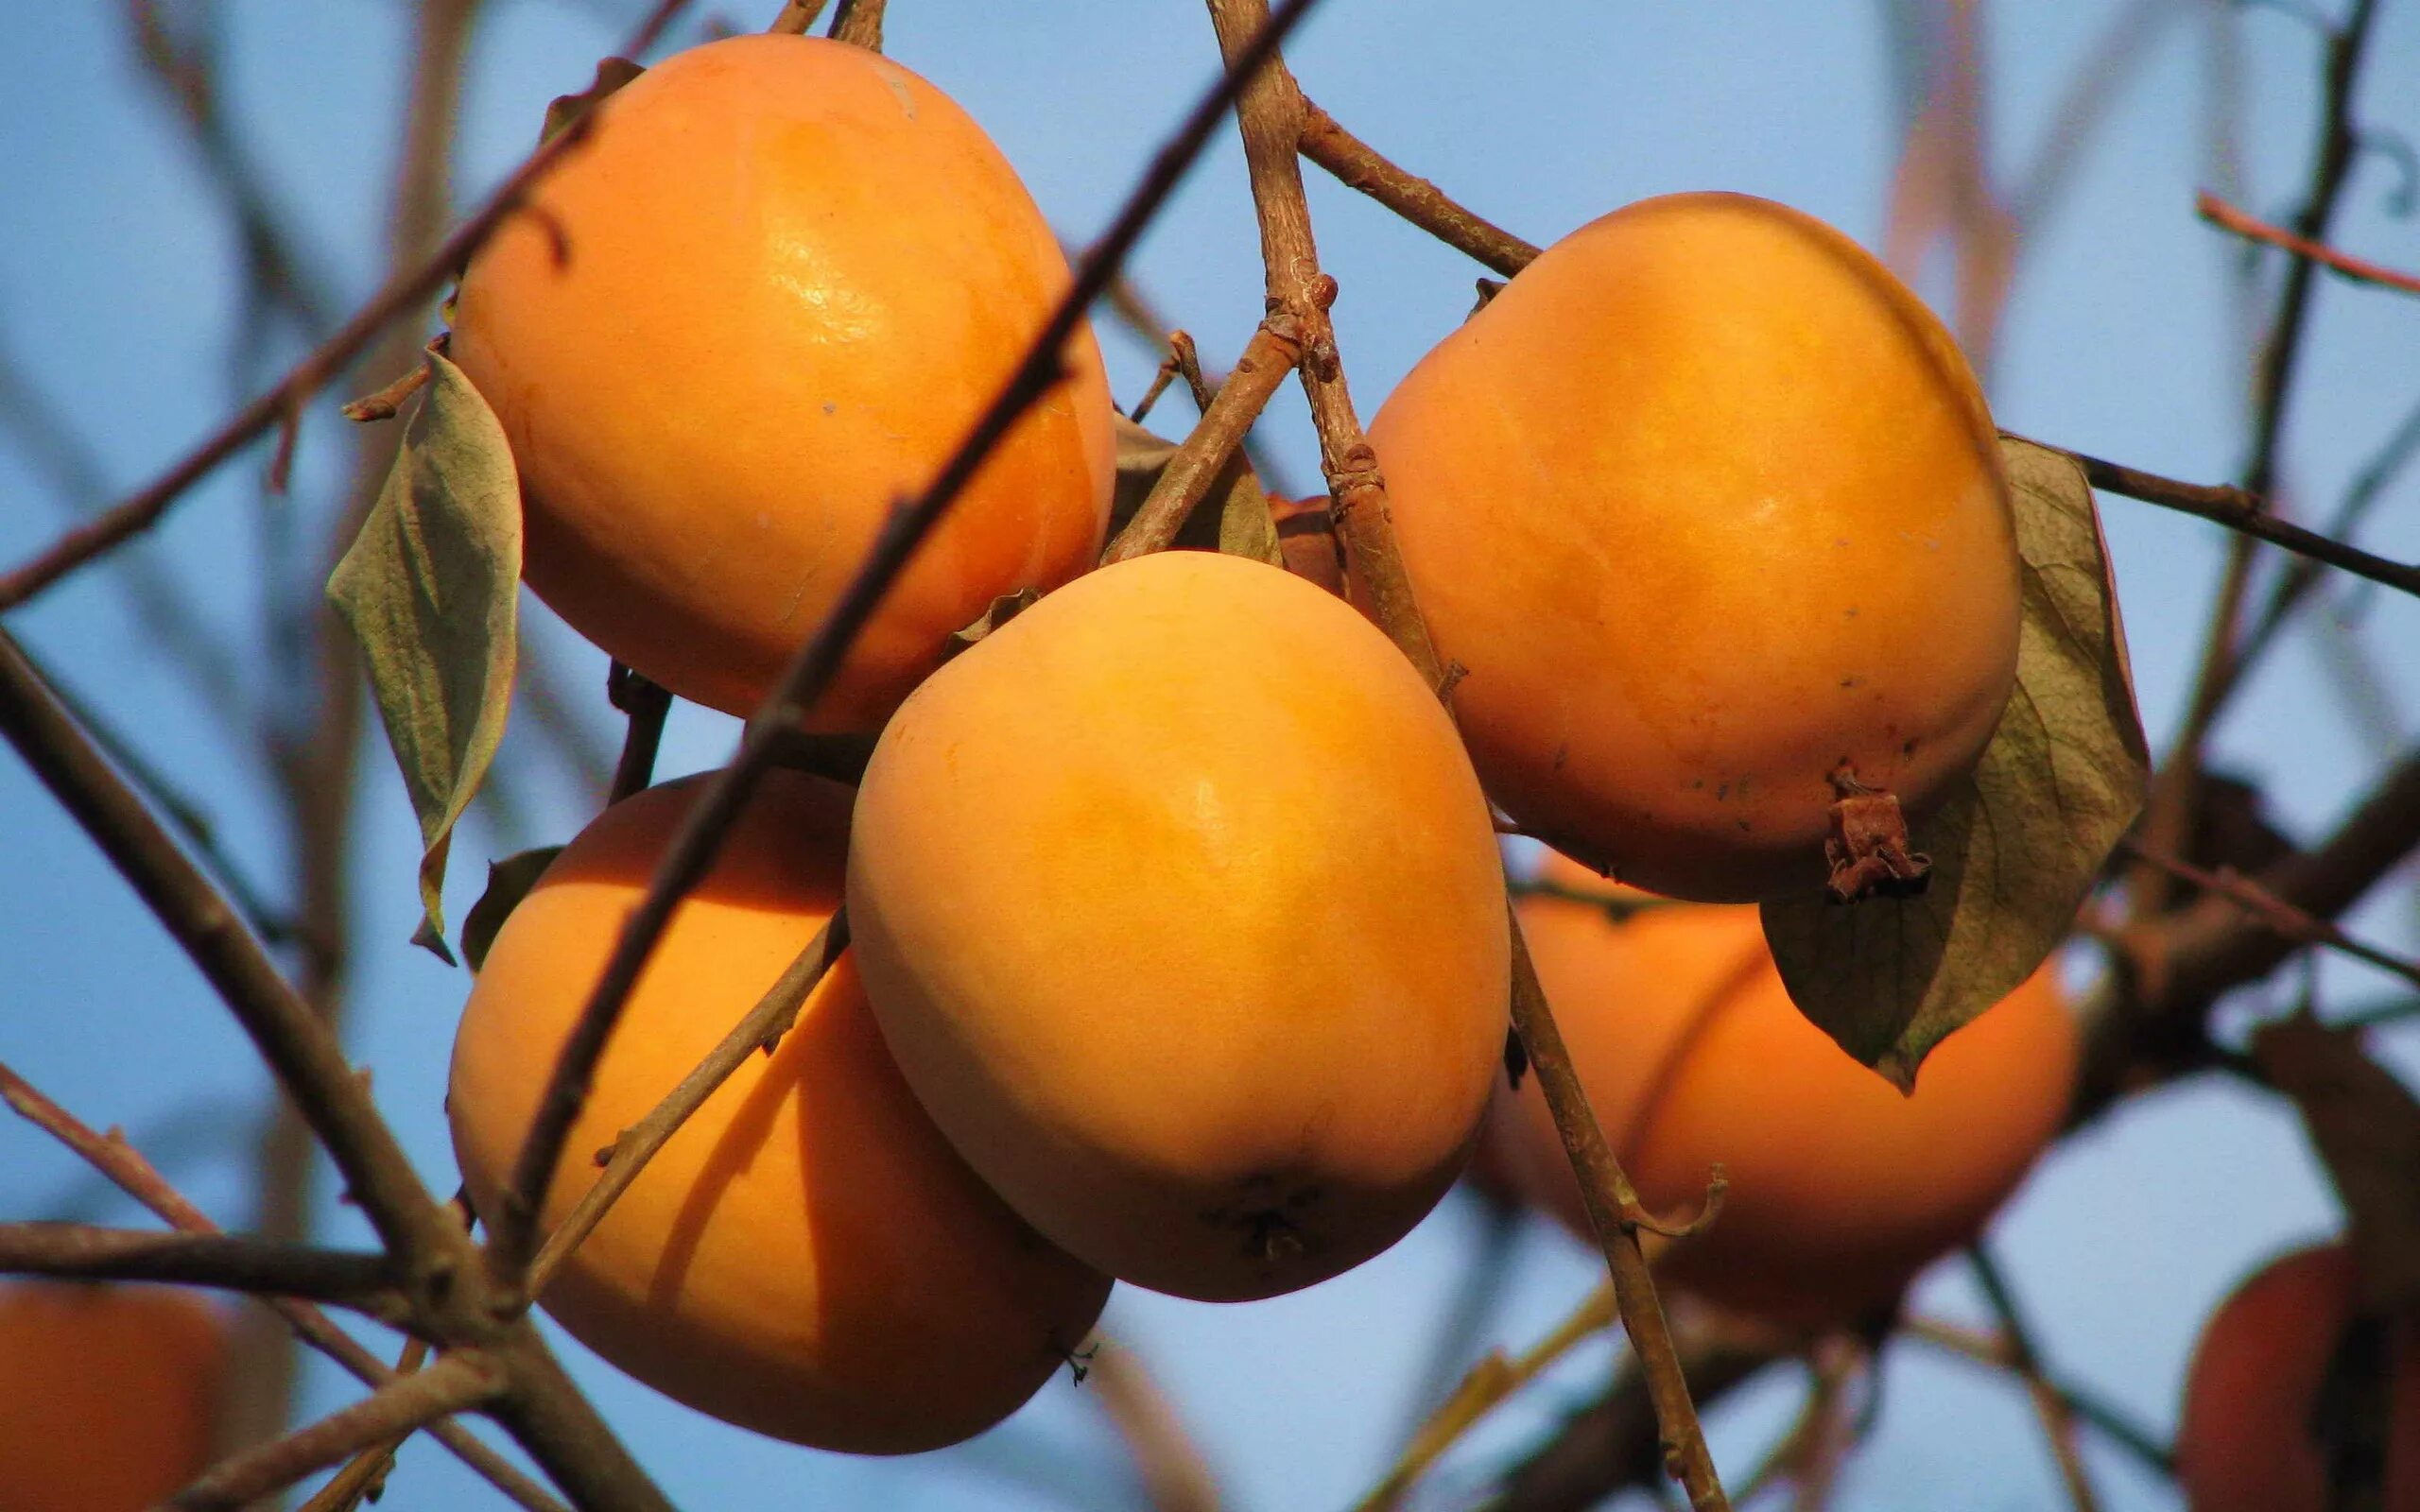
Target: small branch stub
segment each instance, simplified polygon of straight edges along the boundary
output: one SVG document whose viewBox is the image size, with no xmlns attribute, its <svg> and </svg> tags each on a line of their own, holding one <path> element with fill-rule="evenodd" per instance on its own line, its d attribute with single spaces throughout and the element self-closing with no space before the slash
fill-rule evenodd
<svg viewBox="0 0 2420 1512">
<path fill-rule="evenodd" d="M 1830 869 L 1825 885 L 1827 901 L 1846 905 L 1875 896 L 1904 898 L 1921 895 L 1927 887 L 1932 865 L 1928 856 L 1911 851 L 1906 821 L 1897 797 L 1885 789 L 1871 788 L 1858 782 L 1845 765 L 1829 776 L 1837 799 L 1829 809 L 1830 832 L 1824 848 Z"/>
</svg>

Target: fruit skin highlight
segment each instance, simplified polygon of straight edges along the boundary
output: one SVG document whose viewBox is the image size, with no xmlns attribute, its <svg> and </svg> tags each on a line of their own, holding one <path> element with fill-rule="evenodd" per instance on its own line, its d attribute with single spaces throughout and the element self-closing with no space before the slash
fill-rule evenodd
<svg viewBox="0 0 2420 1512">
<path fill-rule="evenodd" d="M 548 175 L 469 266 L 458 297 L 450 352 L 502 421 L 522 477 L 527 525 L 526 580 L 589 640 L 681 696 L 741 714 L 752 711 L 838 596 L 894 503 L 922 490 L 1002 385 L 1070 281 L 1065 257 L 1031 198 L 982 129 L 930 83 L 867 49 L 813 38 L 753 34 L 708 43 L 657 63 L 601 105 L 591 136 Z M 1115 465 L 1107 380 L 1089 327 L 1080 327 L 1063 354 L 1070 374 L 1011 431 L 892 589 L 813 715 L 820 728 L 872 730 L 941 657 L 945 638 L 1016 589 L 1054 587 L 1092 564 L 1105 529 Z"/>
<path fill-rule="evenodd" d="M 847 953 L 819 985 L 770 1057 L 752 1055 L 664 1147 L 548 1285 L 540 1301 L 575 1336 L 634 1378 L 699 1410 L 777 1438 L 865 1453 L 902 1453 L 954 1444 L 992 1425 L 1029 1399 L 1082 1340 L 1105 1302 L 1110 1281 L 1050 1246 L 966 1169 L 918 1105 L 885 1051 Z M 768 774 L 708 875 L 682 904 L 631 999 L 552 1184 L 543 1226 L 556 1226 L 596 1179 L 593 1156 L 650 1109 L 756 1002 L 821 927 L 838 901 L 850 794 L 838 785 L 779 769 Z M 455 1048 L 448 1117 L 475 1211 L 493 1214 L 554 1061 L 622 924 L 705 780 L 697 777 L 639 793 L 598 816 L 553 863 L 498 933 L 471 995 Z"/>
<path fill-rule="evenodd" d="M 970 1162 L 1042 1230 L 1089 1263 L 1150 1289 L 1214 1301 L 1265 1297 L 1316 1283 L 1386 1248 L 1428 1211 L 1461 1168 L 1496 1072 L 1507 1022 L 1509 944 L 1500 866 L 1486 803 L 1441 705 L 1395 648 L 1340 600 L 1277 568 L 1232 557 L 1173 550 L 1108 566 L 1053 593 L 943 667 L 909 699 L 881 737 L 860 787 L 847 888 L 856 953 L 885 1038 L 933 1116 Z"/>
<path fill-rule="evenodd" d="M 1800 212 L 1742 195 L 1687 194 L 1645 200 L 1594 221 L 1549 249 L 1416 366 L 1371 423 L 1406 564 L 1442 654 L 1468 668 L 1454 693 L 1457 714 L 1488 793 L 1525 829 L 1625 882 L 1697 902 L 1748 901 L 1820 887 L 1835 772 L 1895 794 L 1912 814 L 1970 767 L 1994 730 L 2014 681 L 2019 621 L 2019 565 L 1994 425 L 1973 377 L 1947 334 L 1915 297 L 1849 239 Z"/>
<path fill-rule="evenodd" d="M 198 1477 L 212 1463 L 215 1419 L 228 1384 L 229 1322 L 202 1293 L 177 1287 L 15 1280 L 0 1287 L 0 1512 L 144 1512 Z"/>
<path fill-rule="evenodd" d="M 2302 1248 L 2273 1261 L 2242 1283 L 2206 1323 L 2190 1366 L 2176 1441 L 2178 1477 L 2191 1512 L 2324 1512 L 2328 1504 L 2325 1448 L 2313 1428 L 2330 1360 L 2352 1314 L 2357 1280 L 2352 1254 L 2342 1243 Z M 2420 1329 L 2408 1320 L 2388 1325 L 2389 1418 L 2381 1512 L 2420 1512 Z"/>
<path fill-rule="evenodd" d="M 1946 1040 L 1925 1060 L 1912 1096 L 1854 1060 L 1793 1006 L 1765 947 L 1756 909 L 1674 904 L 1649 908 L 1617 924 L 1593 903 L 1532 895 L 1517 904 L 1525 936 L 1583 1085 L 1615 1151 L 1651 1210 L 1682 1218 L 1699 1210 L 1713 1163 L 1723 1163 L 1730 1185 L 1719 1221 L 1658 1263 L 1658 1276 L 1718 1302 L 1790 1325 L 1828 1326 L 1889 1302 L 1924 1265 L 1978 1233 L 2057 1133 L 2070 1096 L 2079 1057 L 2078 1030 L 2048 966 Z M 1579 1236 L 1591 1232 L 1550 1116 L 1532 1078 L 1494 1112 L 1519 1186 Z M 1571 887 L 1641 900 L 1634 889 L 1612 889 L 1565 858 L 1552 858 L 1545 877 Z"/>
</svg>

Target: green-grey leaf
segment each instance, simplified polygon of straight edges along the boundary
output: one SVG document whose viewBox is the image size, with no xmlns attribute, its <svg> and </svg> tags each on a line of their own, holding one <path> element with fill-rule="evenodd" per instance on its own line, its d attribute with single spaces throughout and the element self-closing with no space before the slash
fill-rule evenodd
<svg viewBox="0 0 2420 1512">
<path fill-rule="evenodd" d="M 1284 559 L 1267 494 L 1239 451 L 1220 471 L 1204 500 L 1181 527 L 1171 544 L 1177 547 L 1215 550 L 1283 566 Z M 1116 420 L 1116 474 L 1110 529 L 1113 538 L 1130 523 L 1178 450 L 1177 444 L 1121 416 Z"/>
<path fill-rule="evenodd" d="M 522 560 L 522 524 L 516 475 L 509 445 L 495 416 L 460 370 L 441 354 L 430 355 L 433 373 L 407 425 L 393 469 L 358 536 L 329 579 L 328 595 L 363 651 L 381 714 L 420 825 L 424 847 L 419 880 L 424 918 L 414 939 L 452 963 L 443 937 L 441 886 L 451 831 L 479 785 L 503 735 L 515 671 L 517 591 Z"/>
<path fill-rule="evenodd" d="M 1909 1091 L 1928 1050 L 2021 984 L 2072 928 L 2077 908 L 2143 800 L 2149 765 L 2096 507 L 2080 467 L 2066 455 L 2004 437 L 2000 450 L 2011 482 L 2023 575 L 2023 616 L 2016 684 L 1995 734 L 1972 774 L 1911 829 L 1912 848 L 1934 863 L 1928 891 L 1911 899 L 1874 898 L 1846 907 L 1796 898 L 1763 904 L 1764 929 L 1788 988 L 1802 1010 L 1853 1056 Z"/>
<path fill-rule="evenodd" d="M 531 849 L 490 863 L 486 888 L 464 917 L 460 941 L 462 956 L 475 973 L 482 969 L 493 941 L 503 925 L 563 847 L 556 845 Z"/>
</svg>

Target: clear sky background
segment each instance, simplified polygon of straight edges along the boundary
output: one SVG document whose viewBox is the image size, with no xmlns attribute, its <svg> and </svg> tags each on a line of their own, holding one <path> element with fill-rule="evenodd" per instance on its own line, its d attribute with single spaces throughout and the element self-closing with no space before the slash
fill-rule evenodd
<svg viewBox="0 0 2420 1512">
<path fill-rule="evenodd" d="M 2296 8 L 2180 0 L 2069 0 L 1989 9 L 1990 153 L 2001 182 L 2023 180 L 2059 123 L 2080 66 L 2122 13 L 2144 18 L 2070 182 L 2029 225 L 1991 397 L 2009 429 L 2191 480 L 2232 477 L 2247 435 L 2240 248 L 2191 216 L 2197 186 L 2281 218 L 2294 206 L 2310 160 L 2320 47 Z M 1663 191 L 1726 187 L 1786 199 L 1875 245 L 1904 124 L 1883 5 L 1761 0 L 1691 7 L 1621 0 L 1330 0 L 1292 53 L 1306 91 L 1365 139 L 1540 244 L 1619 204 Z M 255 340 L 227 217 L 160 94 L 141 77 L 119 6 L 4 0 L 17 41 L 0 59 L 0 365 L 45 393 L 117 490 L 151 476 L 298 350 L 290 333 Z M 2048 1158 L 1995 1232 L 2054 1365 L 2165 1434 L 2198 1321 L 2256 1260 L 2335 1221 L 2296 1125 L 2276 1102 L 2206 1080 L 2147 1096 Z M 14 757 L 0 764 L 0 1057 L 95 1125 L 120 1123 L 216 1216 L 245 1221 L 247 1152 L 265 1077 L 233 1022 Z M 1395 1250 L 1347 1278 L 1270 1303 L 1212 1308 L 1120 1290 L 1105 1321 L 1164 1382 L 1241 1509 L 1343 1507 L 1389 1462 L 1479 1230 L 1460 1195 Z M 1213 67 L 1209 25 L 1193 0 L 897 0 L 888 47 L 983 121 L 1070 240 L 1094 234 Z M 401 0 L 221 0 L 225 103 L 283 212 L 349 308 L 376 284 L 411 11 Z M 564 1341 L 575 1368 L 674 1498 L 691 1508 L 1135 1506 L 1139 1486 L 1091 1400 L 1061 1380 L 1011 1423 L 966 1448 L 907 1461 L 848 1460 L 750 1436 L 654 1398 Z M 2420 605 L 2342 594 L 2265 662 L 2217 734 L 2223 763 L 2265 786 L 2279 822 L 2304 837 L 2325 828 L 2411 734 L 2420 690 Z M 159 654 L 112 573 L 87 573 L 9 625 L 208 810 L 230 848 L 256 876 L 285 875 L 282 831 L 239 735 Z M 363 786 L 354 1052 L 432 1187 L 455 1185 L 440 1098 L 465 977 L 409 946 L 416 829 L 375 735 Z M 1887 1402 L 1836 1503 L 1843 1509 L 2057 1507 L 2059 1485 L 2023 1397 L 2009 1382 L 1901 1345 L 1886 1359 Z M 2420 300 L 2322 281 L 2284 454 L 2289 505 L 2321 518 L 2420 398 Z M 1312 171 L 1309 180 L 1344 358 L 1364 411 L 1469 308 L 1476 267 Z M 640 9 L 633 0 L 493 0 L 481 22 L 463 121 L 461 203 L 518 160 L 549 96 L 579 87 Z M 1242 163 L 1229 133 L 1143 244 L 1135 276 L 1216 365 L 1231 361 L 1260 315 L 1261 274 Z M 2157 741 L 2178 719 L 2224 540 L 2204 524 L 2115 498 L 2104 505 L 2147 720 Z M 140 553 L 232 635 L 257 619 L 259 454 L 200 489 Z M 1426 1493 L 1448 1505 L 1601 1383 L 1608 1346 L 1585 1352 L 1470 1441 Z M 1591 1258 L 1543 1225 L 1524 1235 L 1488 1337 L 1518 1346 L 1546 1330 L 1591 1283 Z M 542 761 L 519 780 L 516 823 L 475 822 L 458 844 L 451 915 L 475 898 L 483 858 L 570 834 L 589 801 Z M 128 1215 L 37 1133 L 0 1123 L 0 1216 Z M 2357 118 L 2382 132 L 2420 133 L 2420 4 L 2384 0 Z M 2398 215 L 2394 158 L 2372 152 L 2356 168 L 2336 240 L 2386 262 L 2420 267 L 2420 224 Z M 17 441 L 0 438 L 0 558 L 17 560 L 60 528 L 70 504 Z M 1742 1475 L 1795 1405 L 1781 1371 L 1710 1418 L 1726 1469 Z M 314 530 L 337 508 L 348 440 L 324 405 L 307 422 L 290 510 Z M 495 1496 L 424 1440 L 406 1450 L 386 1506 L 485 1507 Z M 2400 560 L 2420 557 L 2420 475 L 2395 484 L 2362 540 Z M 666 749 L 665 775 L 723 760 L 736 725 L 683 708 Z M 2088 1462 L 2110 1508 L 2172 1505 L 2125 1457 L 2088 1438 Z M 1317 477 L 1308 426 L 1290 388 L 1261 431 L 1293 482 Z M 541 623 L 601 740 L 603 658 Z M 2350 920 L 2384 941 L 2414 938 L 2410 872 Z M 1131 403 L 1159 354 L 1103 328 L 1115 391 Z M 1952 1264 L 1918 1288 L 1919 1307 L 1980 1321 L 1981 1305 Z M 2231 183 L 2208 145 L 2221 100 L 2231 100 L 2244 177 Z M 2322 978 L 2331 1002 L 2375 999 L 2383 980 L 2331 964 Z M 352 1399 L 353 1384 L 315 1360 L 305 1393 L 315 1414 Z M 772 0 L 697 7 L 675 41 L 710 16 L 759 26 Z M 358 1218 L 330 1207 L 326 1233 L 364 1243 Z M 2408 1033 L 2390 1051 L 2408 1073 L 2420 1059 Z"/>
</svg>

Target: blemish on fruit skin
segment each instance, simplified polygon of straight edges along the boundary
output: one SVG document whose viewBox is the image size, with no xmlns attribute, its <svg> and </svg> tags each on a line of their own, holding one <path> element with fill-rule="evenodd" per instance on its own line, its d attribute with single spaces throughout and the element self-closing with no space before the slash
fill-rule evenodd
<svg viewBox="0 0 2420 1512">
<path fill-rule="evenodd" d="M 904 80 L 886 70 L 884 81 L 898 102 L 905 117 L 912 122 L 918 117 L 914 100 Z"/>
<path fill-rule="evenodd" d="M 1863 679 L 1854 675 L 1841 679 L 1839 685 L 1841 689 L 1853 689 L 1860 685 Z"/>
</svg>

